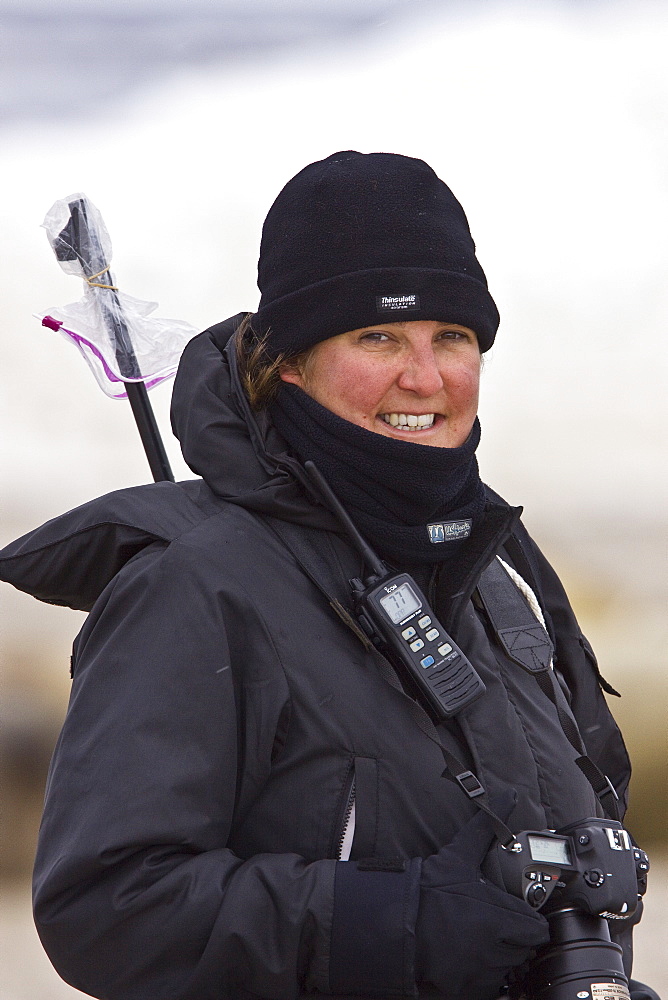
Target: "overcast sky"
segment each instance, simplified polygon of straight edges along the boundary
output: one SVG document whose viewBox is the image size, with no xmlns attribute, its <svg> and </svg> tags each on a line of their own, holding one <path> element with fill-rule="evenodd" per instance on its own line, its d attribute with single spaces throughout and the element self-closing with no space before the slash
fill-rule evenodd
<svg viewBox="0 0 668 1000">
<path fill-rule="evenodd" d="M 74 191 L 84 191 L 98 204 L 113 237 L 115 270 L 129 293 L 160 302 L 160 313 L 203 326 L 256 304 L 255 267 L 262 219 L 279 189 L 304 164 L 340 148 L 381 149 L 423 156 L 449 184 L 464 204 L 502 319 L 498 345 L 488 363 L 483 384 L 481 465 L 490 482 L 536 512 L 622 516 L 626 510 L 655 524 L 666 495 L 664 448 L 668 243 L 668 15 L 665 3 L 470 0 L 465 5 L 411 0 L 155 3 L 96 3 L 85 18 L 71 16 L 78 5 L 1 0 L 6 55 L 0 69 L 14 84 L 3 88 L 6 109 L 0 142 L 4 194 L 0 215 L 9 258 L 2 272 L 4 397 L 15 434 L 5 442 L 7 531 L 105 490 L 147 478 L 128 412 L 102 396 L 74 349 L 37 325 L 32 312 L 78 298 L 78 283 L 59 272 L 39 225 L 52 202 Z M 179 474 L 186 475 L 167 426 L 168 389 L 157 389 L 153 397 Z"/>
</svg>

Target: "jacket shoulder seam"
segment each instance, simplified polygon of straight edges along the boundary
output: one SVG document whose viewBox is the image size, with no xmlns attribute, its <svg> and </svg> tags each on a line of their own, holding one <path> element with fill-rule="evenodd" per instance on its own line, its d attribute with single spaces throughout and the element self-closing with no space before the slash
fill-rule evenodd
<svg viewBox="0 0 668 1000">
<path fill-rule="evenodd" d="M 18 552 L 7 555 L 0 554 L 0 562 L 9 562 L 13 560 L 24 558 L 63 544 L 81 535 L 101 527 L 112 526 L 131 528 L 142 534 L 147 538 L 147 545 L 151 544 L 156 541 L 171 542 L 176 536 L 171 536 L 154 532 L 122 520 L 105 519 L 91 523 L 53 540 L 29 549 L 23 549 Z"/>
</svg>

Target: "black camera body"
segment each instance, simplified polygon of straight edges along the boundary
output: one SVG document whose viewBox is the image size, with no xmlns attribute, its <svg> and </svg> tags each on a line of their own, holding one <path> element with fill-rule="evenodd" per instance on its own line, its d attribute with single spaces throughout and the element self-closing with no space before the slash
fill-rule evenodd
<svg viewBox="0 0 668 1000">
<path fill-rule="evenodd" d="M 558 830 L 522 831 L 507 847 L 497 843 L 486 857 L 483 872 L 507 891 L 546 913 L 550 928 L 550 940 L 526 966 L 516 972 L 509 985 L 512 1000 L 571 1000 L 578 998 L 629 1000 L 628 983 L 624 970 L 621 947 L 610 940 L 608 920 L 631 918 L 646 888 L 649 863 L 646 853 L 632 843 L 630 836 L 619 822 L 601 818 L 587 818 Z"/>
<path fill-rule="evenodd" d="M 644 891 L 649 864 L 646 853 L 634 846 L 628 833 L 619 822 L 606 819 L 588 818 L 556 831 L 522 831 L 508 847 L 498 844 L 493 849 L 495 856 L 488 867 L 496 869 L 496 877 L 507 891 L 524 900 L 533 907 L 547 911 L 572 905 L 584 912 L 609 918 L 625 918 L 631 916 L 637 907 L 638 896 Z"/>
</svg>

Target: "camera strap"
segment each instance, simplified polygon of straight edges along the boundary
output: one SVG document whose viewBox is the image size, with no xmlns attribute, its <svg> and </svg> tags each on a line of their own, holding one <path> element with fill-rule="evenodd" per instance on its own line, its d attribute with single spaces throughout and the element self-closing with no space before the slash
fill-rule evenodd
<svg viewBox="0 0 668 1000">
<path fill-rule="evenodd" d="M 579 729 L 573 717 L 565 710 L 559 695 L 552 663 L 554 648 L 544 626 L 537 618 L 525 597 L 499 560 L 495 558 L 482 574 L 478 583 L 478 594 L 500 644 L 510 659 L 533 676 L 541 689 L 554 705 L 562 730 L 573 748 L 579 755 L 575 762 L 589 782 L 609 818 L 619 821 L 618 795 L 610 780 L 589 757 Z"/>
<path fill-rule="evenodd" d="M 288 550 L 294 560 L 325 598 L 331 607 L 374 657 L 380 674 L 392 687 L 406 697 L 409 710 L 415 722 L 427 737 L 438 746 L 444 758 L 445 768 L 441 775 L 455 783 L 476 807 L 488 816 L 497 838 L 504 846 L 513 843 L 515 838 L 513 833 L 492 808 L 485 788 L 476 775 L 454 754 L 445 747 L 435 724 L 425 707 L 408 695 L 390 661 L 376 649 L 346 606 L 350 598 L 344 577 L 338 577 L 333 568 L 333 563 L 322 552 L 323 539 L 330 539 L 322 531 L 317 531 L 317 545 L 311 529 L 264 515 L 262 519 Z M 332 560 L 336 557 L 332 551 Z"/>
<path fill-rule="evenodd" d="M 501 644 L 511 659 L 534 676 L 539 686 L 554 705 L 564 734 L 579 755 L 575 762 L 591 785 L 605 812 L 612 819 L 619 820 L 618 796 L 610 780 L 589 757 L 576 723 L 563 709 L 557 696 L 552 665 L 553 646 L 544 626 L 539 622 L 524 597 L 496 557 L 483 572 L 478 583 L 478 593 Z M 328 559 L 321 551 L 323 538 L 329 539 L 325 532 L 317 531 L 317 541 L 311 537 L 311 529 L 265 515 L 263 519 L 338 616 L 370 653 L 374 653 L 379 672 L 391 686 L 406 695 L 403 686 L 390 662 L 376 650 L 347 607 L 350 597 L 343 574 L 336 574 L 333 568 L 334 551 Z M 442 775 L 457 784 L 478 809 L 487 815 L 500 842 L 507 845 L 515 839 L 511 830 L 493 811 L 483 784 L 472 771 L 444 746 L 434 722 L 424 706 L 409 698 L 410 709 L 416 723 L 441 751 L 446 765 Z"/>
</svg>

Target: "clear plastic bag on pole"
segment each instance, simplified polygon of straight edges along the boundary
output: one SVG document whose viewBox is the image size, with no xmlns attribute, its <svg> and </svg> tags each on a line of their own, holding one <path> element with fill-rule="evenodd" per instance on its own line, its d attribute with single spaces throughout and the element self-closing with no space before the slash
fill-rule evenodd
<svg viewBox="0 0 668 1000">
<path fill-rule="evenodd" d="M 173 375 L 186 343 L 199 331 L 183 321 L 152 317 L 158 303 L 140 300 L 118 290 L 111 274 L 111 241 L 99 211 L 84 194 L 74 194 L 55 203 L 47 214 L 43 226 L 60 265 L 65 272 L 84 279 L 84 296 L 76 302 L 37 314 L 43 325 L 58 331 L 77 346 L 104 392 L 112 398 L 127 398 L 123 382 L 143 382 L 148 390 Z"/>
</svg>

